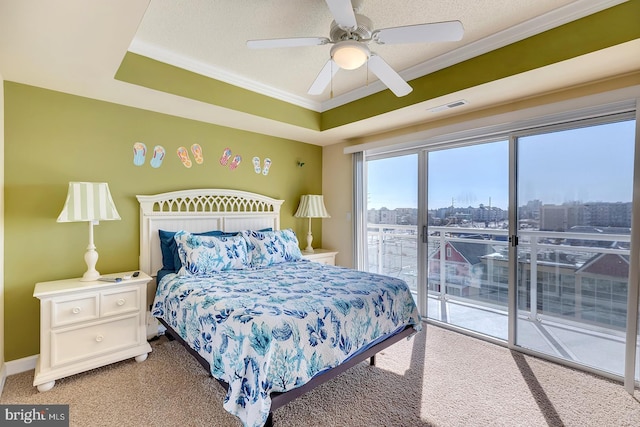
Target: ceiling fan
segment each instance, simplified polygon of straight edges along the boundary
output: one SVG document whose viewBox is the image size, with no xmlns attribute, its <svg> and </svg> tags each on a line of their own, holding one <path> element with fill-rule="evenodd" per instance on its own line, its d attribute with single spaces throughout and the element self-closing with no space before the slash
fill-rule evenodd
<svg viewBox="0 0 640 427">
<path fill-rule="evenodd" d="M 361 8 L 362 0 L 340 0 L 325 0 L 334 19 L 331 24 L 329 37 L 308 37 L 248 40 L 247 47 L 254 49 L 312 46 L 331 44 L 330 57 L 307 92 L 312 95 L 319 95 L 324 91 L 339 68 L 350 70 L 356 69 L 368 62 L 368 67 L 398 98 L 412 92 L 411 86 L 390 66 L 378 55 L 370 51 L 368 44 L 372 41 L 378 44 L 393 44 L 450 41 L 459 41 L 462 37 L 464 30 L 461 21 L 451 21 L 385 28 L 386 29 L 374 29 L 370 19 L 358 13 Z"/>
</svg>

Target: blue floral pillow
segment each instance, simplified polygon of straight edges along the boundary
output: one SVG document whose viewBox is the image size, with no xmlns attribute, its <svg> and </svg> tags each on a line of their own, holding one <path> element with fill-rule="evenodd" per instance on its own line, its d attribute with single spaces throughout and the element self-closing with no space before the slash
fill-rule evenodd
<svg viewBox="0 0 640 427">
<path fill-rule="evenodd" d="M 297 238 L 293 230 L 289 229 L 273 231 L 266 232 L 247 230 L 242 233 L 247 242 L 250 261 L 252 267 L 263 267 L 284 262 L 296 261 L 302 259 L 302 254 L 299 248 Z"/>
<path fill-rule="evenodd" d="M 181 263 L 177 249 L 174 237 L 176 233 L 175 231 L 168 231 L 160 229 L 159 231 L 160 243 L 163 265 L 162 270 L 168 270 L 168 272 L 177 273 L 181 267 Z M 207 231 L 193 234 L 197 235 L 214 236 L 226 236 L 235 235 L 238 233 L 229 233 L 218 230 Z"/>
<path fill-rule="evenodd" d="M 249 259 L 247 249 L 246 241 L 242 235 L 230 236 L 201 236 L 182 231 L 178 231 L 174 237 L 182 266 L 178 272 L 178 275 L 206 275 L 221 271 L 236 269 L 243 269 L 249 267 Z"/>
</svg>

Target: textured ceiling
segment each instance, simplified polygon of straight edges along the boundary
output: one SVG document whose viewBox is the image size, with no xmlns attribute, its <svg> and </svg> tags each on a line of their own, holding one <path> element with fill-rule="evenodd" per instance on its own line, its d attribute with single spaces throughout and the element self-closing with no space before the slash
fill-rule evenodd
<svg viewBox="0 0 640 427">
<path fill-rule="evenodd" d="M 295 100 L 307 99 L 311 103 L 329 102 L 331 86 L 319 96 L 306 95 L 307 90 L 328 58 L 331 45 L 304 47 L 251 50 L 244 45 L 249 39 L 328 36 L 332 17 L 324 0 L 152 0 L 139 27 L 130 50 L 163 61 L 241 85 L 258 91 L 262 90 Z M 385 59 L 393 68 L 400 72 L 417 66 L 452 51 L 478 42 L 555 10 L 555 17 L 574 13 L 576 9 L 562 8 L 572 3 L 589 4 L 570 0 L 494 0 L 472 1 L 433 0 L 421 1 L 390 0 L 364 0 L 360 12 L 372 20 L 374 28 L 381 28 L 460 19 L 465 29 L 463 40 L 456 42 L 426 43 L 395 45 L 378 45 L 372 42 L 370 48 Z M 353 98 L 344 95 L 377 80 L 365 67 L 353 71 L 339 70 L 332 83 L 333 96 L 338 99 L 342 96 L 347 102 Z M 546 24 L 547 20 L 539 18 L 538 26 Z"/>
</svg>

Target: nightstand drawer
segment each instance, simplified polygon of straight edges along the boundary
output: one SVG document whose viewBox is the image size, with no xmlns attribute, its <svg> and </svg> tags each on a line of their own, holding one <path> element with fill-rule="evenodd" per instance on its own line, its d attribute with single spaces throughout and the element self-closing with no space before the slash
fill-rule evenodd
<svg viewBox="0 0 640 427">
<path fill-rule="evenodd" d="M 137 346 L 140 341 L 139 314 L 124 318 L 74 329 L 70 328 L 51 332 L 51 366 L 53 367 L 75 362 L 82 359 L 87 359 L 129 347 Z"/>
<path fill-rule="evenodd" d="M 335 259 L 338 252 L 325 249 L 317 249 L 312 253 L 303 252 L 303 258 L 310 260 L 310 261 L 328 265 L 335 265 Z"/>
<path fill-rule="evenodd" d="M 138 311 L 140 306 L 140 297 L 139 290 L 136 288 L 134 289 L 121 290 L 113 292 L 104 292 L 101 294 L 100 313 L 101 317 L 109 316 L 129 312 Z"/>
<path fill-rule="evenodd" d="M 97 295 L 88 295 L 84 296 L 76 297 L 73 299 L 52 301 L 52 325 L 53 327 L 81 322 L 98 318 L 98 299 Z"/>
<path fill-rule="evenodd" d="M 314 258 L 313 261 L 319 263 L 327 265 L 334 265 L 335 263 L 335 257 L 333 256 L 326 256 L 322 257 Z"/>
</svg>

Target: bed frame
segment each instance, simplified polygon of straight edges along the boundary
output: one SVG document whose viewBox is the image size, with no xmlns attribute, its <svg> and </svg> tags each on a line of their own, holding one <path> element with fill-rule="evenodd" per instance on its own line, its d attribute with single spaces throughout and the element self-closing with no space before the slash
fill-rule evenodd
<svg viewBox="0 0 640 427">
<path fill-rule="evenodd" d="M 178 191 L 146 196 L 137 195 L 140 206 L 140 252 L 139 269 L 153 277 L 162 266 L 162 258 L 158 230 L 200 232 L 210 230 L 220 230 L 230 232 L 248 229 L 261 229 L 270 227 L 277 231 L 280 226 L 280 208 L 284 201 L 253 193 L 226 189 L 199 189 Z M 340 365 L 314 378 L 302 386 L 283 393 L 275 392 L 271 394 L 271 410 L 265 426 L 273 426 L 273 411 L 369 358 L 371 366 L 375 364 L 375 354 L 417 331 L 410 326 L 350 359 Z M 210 364 L 194 350 L 171 328 L 161 321 L 166 328 L 167 336 L 180 342 L 203 366 L 210 373 Z M 225 390 L 229 387 L 226 382 L 218 380 Z"/>
</svg>

